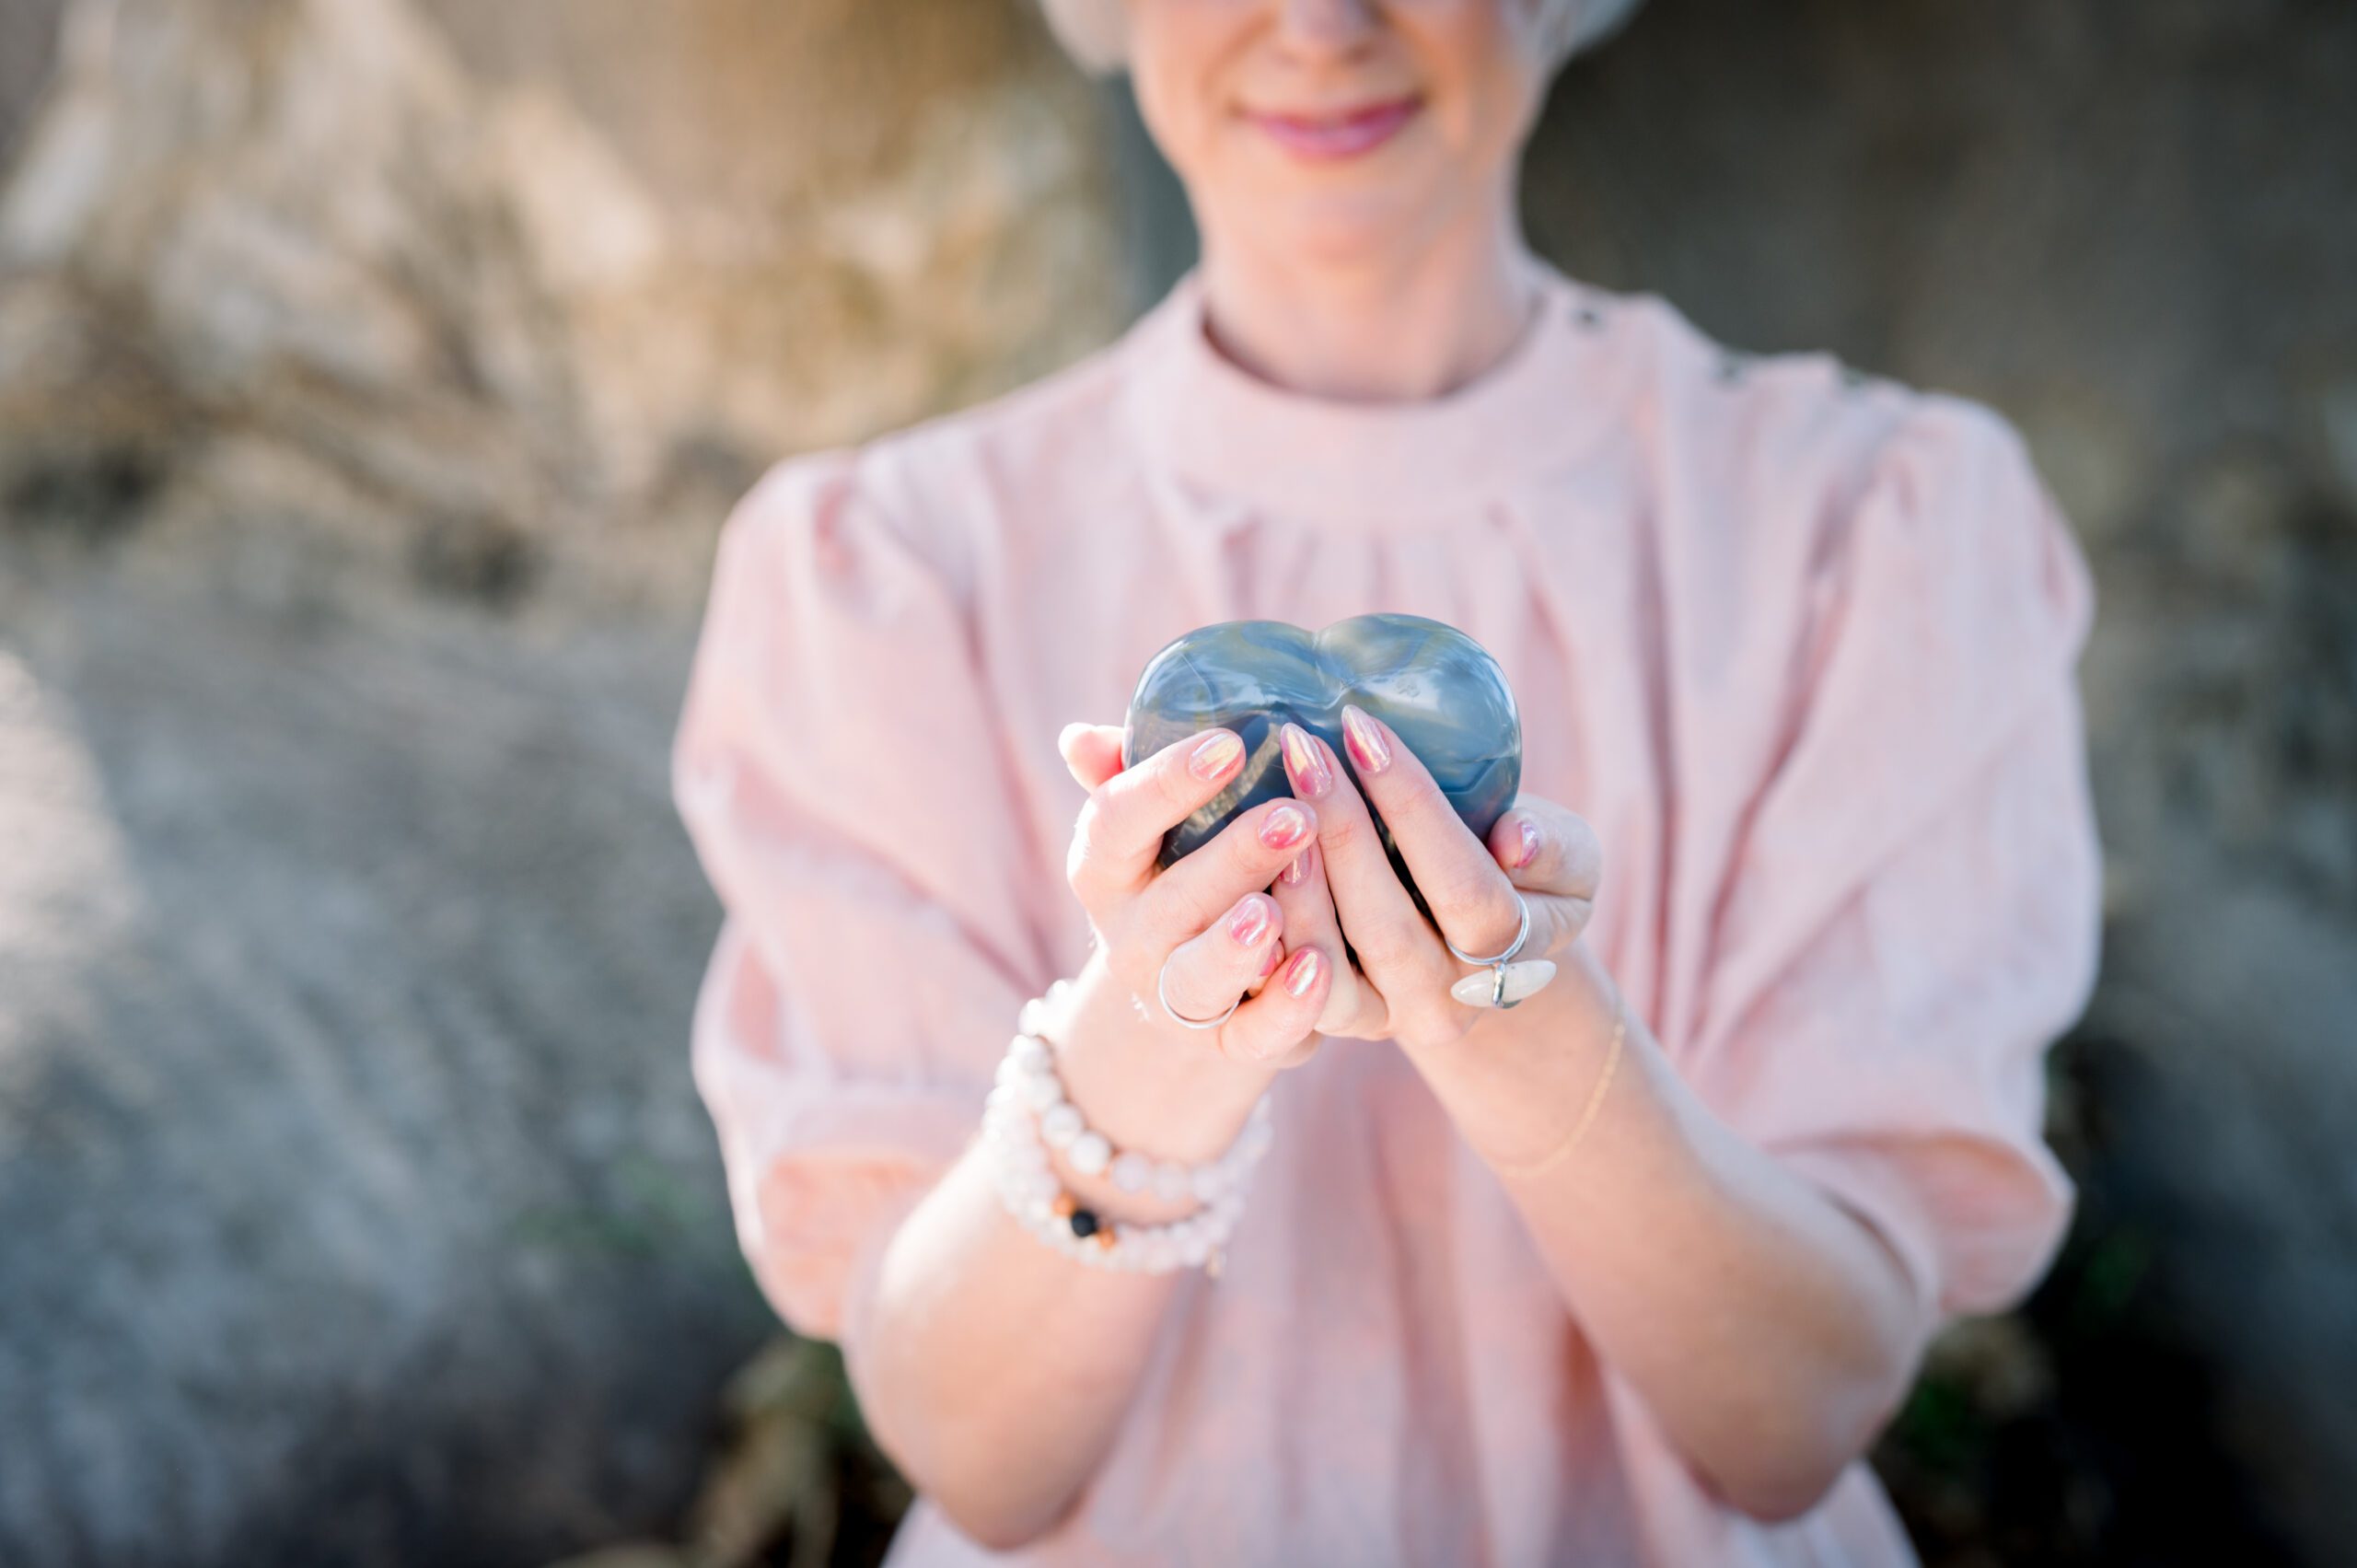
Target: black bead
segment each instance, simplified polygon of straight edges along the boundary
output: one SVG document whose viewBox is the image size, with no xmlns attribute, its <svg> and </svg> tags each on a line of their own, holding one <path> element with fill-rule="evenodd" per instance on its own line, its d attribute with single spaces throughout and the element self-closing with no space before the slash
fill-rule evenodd
<svg viewBox="0 0 2357 1568">
<path fill-rule="evenodd" d="M 1076 1208 L 1068 1218 L 1073 1232 L 1077 1237 L 1086 1238 L 1096 1233 L 1099 1227 L 1098 1218 L 1090 1211 L 1085 1208 Z"/>
</svg>

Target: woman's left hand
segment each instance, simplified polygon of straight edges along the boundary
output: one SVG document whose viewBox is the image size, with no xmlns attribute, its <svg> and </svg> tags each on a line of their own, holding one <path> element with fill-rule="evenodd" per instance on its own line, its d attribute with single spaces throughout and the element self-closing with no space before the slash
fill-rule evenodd
<svg viewBox="0 0 2357 1568">
<path fill-rule="evenodd" d="M 1600 841 L 1583 818 L 1555 803 L 1525 794 L 1492 827 L 1486 844 L 1468 829 L 1425 768 L 1388 726 L 1353 705 L 1344 710 L 1345 742 L 1367 796 L 1364 799 L 1329 746 L 1296 725 L 1283 730 L 1284 761 L 1295 796 L 1316 804 L 1318 839 L 1271 889 L 1283 912 L 1288 941 L 1321 942 L 1337 953 L 1345 935 L 1358 957 L 1358 969 L 1340 968 L 1318 1029 L 1324 1034 L 1360 1039 L 1391 1039 L 1412 1050 L 1447 1045 L 1471 1030 L 1483 1011 L 1455 999 L 1449 988 L 1460 979 L 1485 971 L 1454 958 L 1394 870 L 1368 807 L 1370 801 L 1389 829 L 1443 935 L 1465 953 L 1498 953 L 1513 942 L 1520 922 L 1517 889 L 1529 904 L 1530 932 L 1515 962 L 1555 957 L 1576 942 L 1589 919 L 1601 873 Z"/>
</svg>

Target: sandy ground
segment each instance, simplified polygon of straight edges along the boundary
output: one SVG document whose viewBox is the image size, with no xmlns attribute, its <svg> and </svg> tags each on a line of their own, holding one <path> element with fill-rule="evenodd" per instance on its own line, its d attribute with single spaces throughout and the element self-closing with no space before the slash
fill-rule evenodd
<svg viewBox="0 0 2357 1568">
<path fill-rule="evenodd" d="M 429 600 L 371 605 L 198 581 L 137 556 L 0 531 L 0 1562 L 521 1562 L 644 1529 L 668 1517 L 691 1485 L 717 1386 L 770 1327 L 729 1237 L 711 1134 L 687 1074 L 687 1017 L 717 914 L 667 800 L 665 765 L 692 626 L 566 630 Z"/>
</svg>

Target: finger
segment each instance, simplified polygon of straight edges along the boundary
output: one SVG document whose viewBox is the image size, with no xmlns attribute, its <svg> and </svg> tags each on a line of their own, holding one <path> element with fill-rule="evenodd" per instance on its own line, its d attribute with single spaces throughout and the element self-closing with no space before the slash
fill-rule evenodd
<svg viewBox="0 0 2357 1568">
<path fill-rule="evenodd" d="M 1442 991 L 1457 972 L 1394 871 L 1366 806 L 1341 772 L 1339 760 L 1323 740 L 1295 725 L 1287 725 L 1281 736 L 1288 777 L 1297 798 L 1314 802 L 1318 809 L 1320 862 L 1342 930 L 1347 933 L 1365 978 L 1384 998 L 1395 1022 L 1402 998 L 1418 990 Z"/>
<path fill-rule="evenodd" d="M 1226 825 L 1212 840 L 1155 877 L 1140 897 L 1132 919 L 1139 944 L 1150 951 L 1167 951 L 1205 928 L 1244 893 L 1264 889 L 1317 833 L 1318 819 L 1311 806 L 1282 797 L 1252 808 Z"/>
<path fill-rule="evenodd" d="M 1489 840 L 1492 854 L 1514 884 L 1526 892 L 1533 912 L 1533 935 L 1525 953 L 1533 955 L 1555 952 L 1575 941 L 1589 923 L 1601 878 L 1602 845 L 1589 822 L 1568 808 L 1540 797 L 1526 796 L 1493 826 Z"/>
<path fill-rule="evenodd" d="M 1258 980 L 1273 971 L 1283 955 L 1283 914 L 1275 900 L 1264 892 L 1252 892 L 1242 897 L 1202 932 L 1172 951 L 1160 974 L 1161 994 L 1181 1019 L 1202 1020 L 1217 1017 Z"/>
<path fill-rule="evenodd" d="M 1095 787 L 1079 818 L 1067 862 L 1067 879 L 1089 908 L 1109 894 L 1133 890 L 1150 876 L 1166 833 L 1235 782 L 1245 760 L 1244 741 L 1233 730 L 1214 728 L 1177 741 Z M 1204 911 L 1206 920 L 1227 901 Z"/>
<path fill-rule="evenodd" d="M 1518 888 L 1592 901 L 1601 882 L 1601 843 L 1592 826 L 1583 818 L 1558 803 L 1526 794 L 1492 828 L 1488 842 L 1497 863 Z"/>
<path fill-rule="evenodd" d="M 1514 941 L 1521 924 L 1522 906 L 1492 850 L 1468 828 L 1425 767 L 1388 726 L 1353 704 L 1343 709 L 1345 744 L 1368 800 L 1386 823 L 1442 935 L 1462 951 L 1484 955 L 1499 953 Z"/>
<path fill-rule="evenodd" d="M 1330 952 L 1316 945 L 1295 947 L 1260 993 L 1241 1006 L 1221 1032 L 1222 1050 L 1232 1058 L 1262 1065 L 1294 1066 L 1313 1054 L 1317 1045 L 1316 1022 L 1324 1009 L 1338 967 Z"/>
<path fill-rule="evenodd" d="M 1071 774 L 1085 789 L 1093 791 L 1121 771 L 1122 731 L 1120 726 L 1076 722 L 1066 726 L 1059 737 L 1059 749 Z"/>
<path fill-rule="evenodd" d="M 1337 955 L 1344 950 L 1343 939 L 1318 847 L 1313 842 L 1281 873 L 1271 890 L 1283 916 L 1288 945 L 1295 948 L 1314 945 Z M 1337 966 L 1327 1005 L 1317 1021 L 1320 1034 L 1378 1040 L 1386 1033 L 1387 1016 L 1382 996 L 1345 964 Z"/>
</svg>

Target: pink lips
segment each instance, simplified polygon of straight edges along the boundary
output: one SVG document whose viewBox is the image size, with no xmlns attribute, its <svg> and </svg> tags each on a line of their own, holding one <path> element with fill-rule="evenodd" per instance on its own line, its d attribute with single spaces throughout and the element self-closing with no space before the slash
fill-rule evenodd
<svg viewBox="0 0 2357 1568">
<path fill-rule="evenodd" d="M 1422 109 L 1421 100 L 1408 97 L 1329 117 L 1311 117 L 1248 111 L 1245 117 L 1292 154 L 1309 159 L 1330 160 L 1359 156 L 1386 142 Z"/>
</svg>

